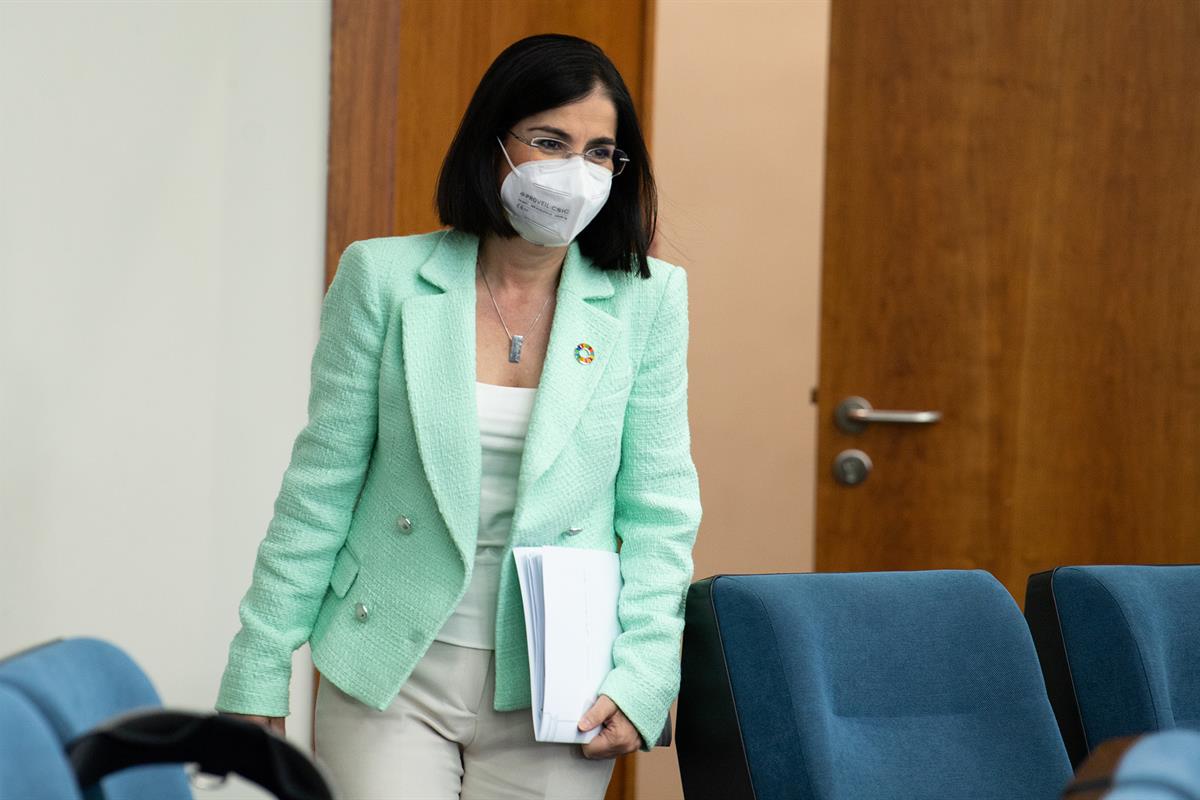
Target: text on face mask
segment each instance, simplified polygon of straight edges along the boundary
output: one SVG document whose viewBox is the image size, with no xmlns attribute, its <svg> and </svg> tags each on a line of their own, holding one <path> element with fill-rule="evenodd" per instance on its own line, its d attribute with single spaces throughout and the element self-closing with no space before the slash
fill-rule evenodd
<svg viewBox="0 0 1200 800">
<path fill-rule="evenodd" d="M 521 191 L 519 197 L 538 210 L 551 213 L 565 217 L 569 210 L 568 208 L 554 205 L 545 200 L 535 197 L 524 191 Z"/>
</svg>

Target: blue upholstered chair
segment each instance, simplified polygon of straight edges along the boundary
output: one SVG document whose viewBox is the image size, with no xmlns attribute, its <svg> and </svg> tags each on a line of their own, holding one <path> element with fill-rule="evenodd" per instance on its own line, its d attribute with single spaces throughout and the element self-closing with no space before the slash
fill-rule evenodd
<svg viewBox="0 0 1200 800">
<path fill-rule="evenodd" d="M 24 695 L 4 685 L 0 685 L 0 799 L 37 798 L 44 800 L 82 800 L 83 796 L 77 784 L 74 773 L 52 728 Z"/>
<path fill-rule="evenodd" d="M 717 575 L 694 583 L 688 592 L 675 743 L 687 800 L 754 798 L 758 800 L 944 800 L 951 798 L 1057 800 L 1071 777 L 1071 768 L 1046 694 L 1029 631 L 1012 596 L 990 574 L 980 571 L 922 571 L 885 573 Z"/>
<path fill-rule="evenodd" d="M 1029 577 L 1025 613 L 1041 658 L 1047 689 L 1073 764 L 1078 765 L 1098 744 L 1108 739 L 1180 727 L 1200 728 L 1200 565 L 1143 566 L 1065 566 Z"/>
<path fill-rule="evenodd" d="M 0 662 L 0 688 L 21 696 L 47 724 L 61 749 L 69 741 L 121 713 L 136 709 L 161 707 L 161 700 L 149 679 L 133 660 L 119 648 L 102 640 L 86 637 L 55 640 L 15 654 Z M 153 798 L 157 800 L 191 800 L 192 796 L 184 766 L 178 764 L 157 764 L 135 767 L 107 776 L 101 782 L 97 800 L 133 800 L 137 798 Z M 7 721 L 0 749 L 12 746 L 8 736 L 15 730 Z"/>
</svg>

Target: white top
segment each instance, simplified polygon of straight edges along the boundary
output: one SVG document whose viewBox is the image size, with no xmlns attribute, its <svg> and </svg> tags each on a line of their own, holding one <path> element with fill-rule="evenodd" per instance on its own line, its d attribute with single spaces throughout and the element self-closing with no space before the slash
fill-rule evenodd
<svg viewBox="0 0 1200 800">
<path fill-rule="evenodd" d="M 472 579 L 463 598 L 435 638 L 443 642 L 484 649 L 495 649 L 495 616 L 502 558 L 508 541 L 516 496 L 518 474 L 526 435 L 537 389 L 475 382 L 481 445 L 480 517 Z"/>
</svg>

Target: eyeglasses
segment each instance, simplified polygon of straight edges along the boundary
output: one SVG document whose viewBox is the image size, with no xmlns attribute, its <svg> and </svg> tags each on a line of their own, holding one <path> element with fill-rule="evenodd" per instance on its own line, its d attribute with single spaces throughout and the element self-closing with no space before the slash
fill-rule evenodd
<svg viewBox="0 0 1200 800">
<path fill-rule="evenodd" d="M 621 174 L 630 160 L 625 152 L 610 145 L 597 145 L 584 152 L 575 152 L 570 150 L 566 143 L 553 137 L 542 136 L 526 138 L 510 130 L 511 135 L 528 146 L 532 147 L 549 157 L 566 159 L 578 155 L 595 164 L 613 172 L 613 178 Z"/>
</svg>

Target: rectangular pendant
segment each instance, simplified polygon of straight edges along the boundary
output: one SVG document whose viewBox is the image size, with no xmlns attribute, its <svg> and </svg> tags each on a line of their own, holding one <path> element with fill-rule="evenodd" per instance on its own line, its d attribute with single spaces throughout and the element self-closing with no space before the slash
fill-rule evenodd
<svg viewBox="0 0 1200 800">
<path fill-rule="evenodd" d="M 511 339 L 510 350 L 508 360 L 513 363 L 516 363 L 520 361 L 521 352 L 523 341 L 523 335 L 513 335 Z"/>
</svg>

